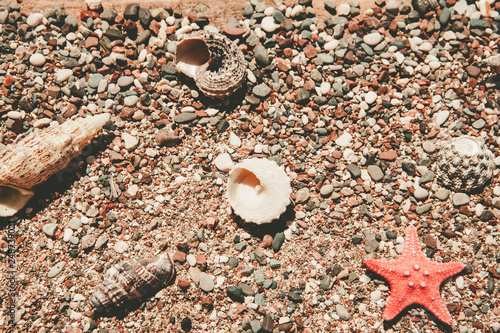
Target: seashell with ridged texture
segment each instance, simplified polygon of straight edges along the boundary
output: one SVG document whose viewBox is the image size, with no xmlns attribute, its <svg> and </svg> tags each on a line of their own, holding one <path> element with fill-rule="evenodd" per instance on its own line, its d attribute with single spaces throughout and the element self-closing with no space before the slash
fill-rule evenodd
<svg viewBox="0 0 500 333">
<path fill-rule="evenodd" d="M 234 93 L 242 85 L 246 75 L 246 61 L 239 47 L 227 37 L 219 33 L 204 31 L 198 31 L 188 35 L 181 41 L 177 45 L 175 57 L 176 68 L 186 75 L 193 78 L 197 86 L 207 97 L 214 98 L 224 98 Z"/>
<path fill-rule="evenodd" d="M 81 154 L 83 148 L 87 146 L 93 138 L 110 118 L 109 114 L 102 114 L 73 120 L 69 120 L 62 124 L 54 124 L 39 131 L 35 130 L 12 144 L 0 153 L 0 216 L 12 216 L 23 207 L 34 194 L 33 188 L 49 179 L 52 175 L 65 168 L 73 158 Z"/>
<path fill-rule="evenodd" d="M 282 167 L 278 166 L 275 162 L 265 159 L 255 158 L 245 160 L 234 167 L 230 172 L 227 187 L 227 196 L 230 204 L 236 214 L 246 221 L 258 224 L 268 223 L 280 217 L 290 203 L 290 196 L 292 192 L 289 178 Z"/>
<path fill-rule="evenodd" d="M 475 190 L 483 188 L 487 182 L 491 179 L 495 167 L 491 151 L 487 149 L 482 140 L 471 136 L 462 136 L 450 140 L 444 143 L 439 151 L 436 164 L 436 178 L 443 186 L 458 192 L 471 192 Z"/>
<path fill-rule="evenodd" d="M 156 257 L 144 259 L 137 261 L 133 260 L 120 263 L 114 266 L 107 271 L 105 278 L 97 287 L 90 301 L 97 313 L 113 313 L 117 311 L 127 311 L 138 305 L 143 301 L 153 296 L 167 285 L 173 278 L 175 273 L 173 259 L 168 253 L 164 253 Z"/>
</svg>

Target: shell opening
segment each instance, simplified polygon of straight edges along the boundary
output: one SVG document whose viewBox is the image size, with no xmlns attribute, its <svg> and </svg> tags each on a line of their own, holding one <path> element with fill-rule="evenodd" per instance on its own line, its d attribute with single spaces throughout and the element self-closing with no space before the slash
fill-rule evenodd
<svg viewBox="0 0 500 333">
<path fill-rule="evenodd" d="M 208 67 L 211 60 L 211 56 L 207 44 L 203 40 L 199 39 L 188 39 L 181 42 L 177 45 L 176 55 L 176 59 L 175 61 L 178 69 L 188 76 L 193 77 L 197 76 L 200 72 L 205 71 Z"/>
<path fill-rule="evenodd" d="M 26 205 L 27 202 L 33 197 L 34 193 L 33 191 L 18 188 L 4 185 L 0 185 L 0 216 L 3 217 L 11 216 L 15 214 Z"/>
<path fill-rule="evenodd" d="M 235 184 L 239 184 L 237 187 L 233 186 L 230 192 L 238 191 L 234 194 L 248 202 L 249 199 L 251 203 L 265 190 L 260 181 L 255 174 L 248 170 L 243 168 L 239 168 L 232 173 L 231 177 Z"/>
<path fill-rule="evenodd" d="M 454 145 L 457 151 L 462 154 L 469 156 L 473 156 L 479 153 L 480 149 L 479 143 L 475 140 L 473 138 L 467 137 L 462 137 L 460 138 L 454 142 Z"/>
</svg>

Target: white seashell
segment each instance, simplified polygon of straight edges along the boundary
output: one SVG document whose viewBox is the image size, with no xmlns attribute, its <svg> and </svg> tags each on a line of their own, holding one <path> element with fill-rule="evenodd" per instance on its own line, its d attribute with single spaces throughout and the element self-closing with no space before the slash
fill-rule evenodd
<svg viewBox="0 0 500 333">
<path fill-rule="evenodd" d="M 91 304 L 99 314 L 104 313 L 110 314 L 116 311 L 125 311 L 129 310 L 143 301 L 153 296 L 170 282 L 174 276 L 175 272 L 173 260 L 169 254 L 164 253 L 154 258 L 143 259 L 139 261 L 129 261 L 120 263 L 114 266 L 107 271 L 104 281 L 96 287 L 96 290 L 90 300 Z"/>
<path fill-rule="evenodd" d="M 443 144 L 437 156 L 436 171 L 437 180 L 444 186 L 458 192 L 470 192 L 483 187 L 491 178 L 493 174 L 494 164 L 491 151 L 486 148 L 483 141 L 471 136 L 462 136 L 448 141 Z"/>
<path fill-rule="evenodd" d="M 290 203 L 290 196 L 292 192 L 289 178 L 282 167 L 278 166 L 275 162 L 265 159 L 248 159 L 236 165 L 230 173 L 227 188 L 227 196 L 230 204 L 233 208 L 234 212 L 246 221 L 258 224 L 268 223 L 280 217 Z"/>
<path fill-rule="evenodd" d="M 80 154 L 83 148 L 89 144 L 91 140 L 110 118 L 109 114 L 102 114 L 68 121 L 61 125 L 55 124 L 41 130 L 31 132 L 25 137 L 7 147 L 0 155 L 0 216 L 11 216 L 21 209 L 34 194 L 33 188 L 49 179 L 52 175 L 65 168 L 72 159 Z"/>
<path fill-rule="evenodd" d="M 204 31 L 197 31 L 187 36 L 180 42 L 177 45 L 175 57 L 175 62 L 178 69 L 186 75 L 193 78 L 197 86 L 207 97 L 216 98 L 222 98 L 230 95 L 240 88 L 246 75 L 246 61 L 241 51 L 235 43 L 225 36 L 219 33 Z"/>
</svg>

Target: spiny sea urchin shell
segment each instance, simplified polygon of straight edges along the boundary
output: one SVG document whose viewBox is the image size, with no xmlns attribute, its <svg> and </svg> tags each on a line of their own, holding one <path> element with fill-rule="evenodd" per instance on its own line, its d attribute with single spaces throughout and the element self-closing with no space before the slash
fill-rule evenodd
<svg viewBox="0 0 500 333">
<path fill-rule="evenodd" d="M 206 31 L 198 31 L 188 35 L 180 42 L 177 45 L 175 61 L 177 68 L 186 75 L 192 77 L 198 87 L 207 97 L 216 98 L 223 98 L 232 94 L 241 86 L 245 78 L 246 72 L 246 63 L 243 54 L 236 44 L 224 35 L 218 33 Z"/>
<path fill-rule="evenodd" d="M 153 296 L 167 285 L 174 276 L 175 273 L 173 259 L 168 253 L 164 253 L 154 258 L 143 259 L 139 261 L 129 261 L 120 263 L 109 269 L 103 282 L 97 286 L 95 291 L 90 300 L 91 303 L 98 313 L 113 313 L 116 311 L 125 311 L 129 310 L 143 301 Z"/>
<path fill-rule="evenodd" d="M 227 188 L 227 195 L 229 202 L 233 208 L 235 213 L 248 222 L 252 222 L 258 224 L 268 223 L 280 217 L 290 203 L 290 196 L 292 191 L 289 178 L 282 167 L 278 166 L 275 162 L 265 159 L 256 158 L 252 159 L 248 159 L 236 165 L 230 173 Z"/>
<path fill-rule="evenodd" d="M 0 216 L 11 216 L 22 208 L 34 194 L 33 188 L 49 179 L 52 175 L 65 168 L 72 159 L 81 154 L 82 149 L 88 145 L 93 138 L 110 118 L 110 114 L 102 114 L 73 120 L 69 120 L 62 124 L 54 124 L 42 130 L 32 132 L 23 138 L 9 146 L 0 154 Z"/>
<path fill-rule="evenodd" d="M 437 157 L 436 170 L 436 175 L 439 182 L 444 186 L 458 192 L 470 192 L 483 187 L 491 178 L 493 173 L 494 165 L 491 151 L 488 150 L 482 140 L 471 136 L 462 136 L 449 140 L 443 144 Z"/>
</svg>

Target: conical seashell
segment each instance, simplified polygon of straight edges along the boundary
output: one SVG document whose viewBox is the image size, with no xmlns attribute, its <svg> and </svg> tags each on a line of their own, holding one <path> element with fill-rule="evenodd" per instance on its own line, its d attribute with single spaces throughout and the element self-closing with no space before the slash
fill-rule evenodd
<svg viewBox="0 0 500 333">
<path fill-rule="evenodd" d="M 199 88 L 207 97 L 216 98 L 222 98 L 230 95 L 236 91 L 242 84 L 246 74 L 246 63 L 243 54 L 236 44 L 224 35 L 217 33 L 205 31 L 197 31 L 185 37 L 182 41 L 177 44 L 175 59 L 176 67 L 186 75 L 192 77 Z"/>
<path fill-rule="evenodd" d="M 470 192 L 474 190 L 482 188 L 491 178 L 493 173 L 494 165 L 491 152 L 485 146 L 484 142 L 480 139 L 470 136 L 462 136 L 448 141 L 443 144 L 437 157 L 436 172 L 437 179 L 444 186 L 458 192 Z"/>
<path fill-rule="evenodd" d="M 497 74 L 500 74 L 500 54 L 496 54 L 498 55 L 487 57 L 489 58 L 483 59 L 483 62 L 491 66 L 492 70 Z"/>
<path fill-rule="evenodd" d="M 107 271 L 104 281 L 98 285 L 90 301 L 93 307 L 100 313 L 111 313 L 115 311 L 126 311 L 141 302 L 153 296 L 159 291 L 164 288 L 173 277 L 175 272 L 173 260 L 169 254 L 164 253 L 154 258 L 144 259 L 137 261 L 129 261 L 120 263 L 114 266 Z"/>
<path fill-rule="evenodd" d="M 83 148 L 89 144 L 92 139 L 109 119 L 109 113 L 64 122 L 62 125 L 54 124 L 42 130 L 30 133 L 25 137 L 7 147 L 0 155 L 0 216 L 10 216 L 14 214 L 24 206 L 35 193 L 31 189 L 44 182 L 52 175 L 66 167 L 71 160 L 80 154 Z"/>
<path fill-rule="evenodd" d="M 292 192 L 289 178 L 282 167 L 278 166 L 275 162 L 265 159 L 254 158 L 256 159 L 248 159 L 236 165 L 230 173 L 227 188 L 227 195 L 229 202 L 233 208 L 234 212 L 246 221 L 258 224 L 268 223 L 280 217 L 290 203 L 290 196 Z"/>
</svg>

